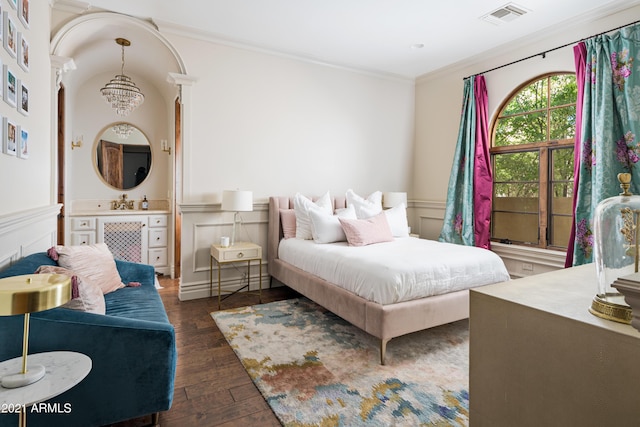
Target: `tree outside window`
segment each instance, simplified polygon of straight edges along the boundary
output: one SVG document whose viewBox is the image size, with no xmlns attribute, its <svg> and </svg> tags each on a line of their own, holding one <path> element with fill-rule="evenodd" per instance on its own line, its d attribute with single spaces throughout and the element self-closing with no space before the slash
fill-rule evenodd
<svg viewBox="0 0 640 427">
<path fill-rule="evenodd" d="M 493 174 L 492 240 L 561 250 L 567 249 L 572 220 L 573 164 L 577 87 L 574 73 L 555 73 L 540 77 L 521 86 L 503 105 L 493 124 L 491 154 Z"/>
</svg>

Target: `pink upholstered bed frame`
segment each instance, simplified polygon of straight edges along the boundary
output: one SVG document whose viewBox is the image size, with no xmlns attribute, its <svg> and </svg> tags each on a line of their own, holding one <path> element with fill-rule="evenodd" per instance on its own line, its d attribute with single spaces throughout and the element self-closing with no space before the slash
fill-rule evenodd
<svg viewBox="0 0 640 427">
<path fill-rule="evenodd" d="M 331 283 L 278 259 L 278 246 L 283 236 L 280 218 L 280 209 L 293 209 L 293 199 L 285 197 L 270 197 L 267 252 L 269 273 L 274 278 L 366 332 L 380 339 L 380 353 L 381 363 L 385 364 L 386 345 L 390 339 L 410 333 L 467 318 L 469 314 L 469 291 L 465 290 L 388 305 L 382 305 L 362 298 Z M 334 208 L 344 208 L 346 202 L 345 198 L 334 198 Z"/>
</svg>

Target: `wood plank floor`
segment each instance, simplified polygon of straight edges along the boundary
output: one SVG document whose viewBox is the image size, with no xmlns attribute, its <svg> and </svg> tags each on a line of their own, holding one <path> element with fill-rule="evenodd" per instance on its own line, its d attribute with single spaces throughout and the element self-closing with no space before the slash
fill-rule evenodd
<svg viewBox="0 0 640 427">
<path fill-rule="evenodd" d="M 221 333 L 209 313 L 217 310 L 217 298 L 211 298 L 186 301 L 178 301 L 178 281 L 160 276 L 159 281 L 163 288 L 159 291 L 165 306 L 170 322 L 175 326 L 178 357 L 173 404 L 171 409 L 160 414 L 160 423 L 161 427 L 220 426 L 280 426 L 279 422 L 255 386 Z M 258 304 L 258 296 L 239 292 L 222 302 L 222 309 Z M 299 296 L 286 286 L 263 290 L 262 303 L 290 298 Z M 150 416 L 112 425 L 112 427 L 139 427 L 150 423 Z"/>
</svg>

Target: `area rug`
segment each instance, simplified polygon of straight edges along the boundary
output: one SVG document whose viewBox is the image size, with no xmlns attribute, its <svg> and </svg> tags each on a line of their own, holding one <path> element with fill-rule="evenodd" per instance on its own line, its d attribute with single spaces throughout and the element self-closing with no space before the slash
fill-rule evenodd
<svg viewBox="0 0 640 427">
<path fill-rule="evenodd" d="M 386 365 L 380 365 L 378 340 L 305 298 L 300 298 L 210 313 L 263 396 L 283 425 L 288 426 L 413 426 L 421 425 L 468 426 L 468 321 L 461 321 L 392 339 L 387 346 Z"/>
</svg>

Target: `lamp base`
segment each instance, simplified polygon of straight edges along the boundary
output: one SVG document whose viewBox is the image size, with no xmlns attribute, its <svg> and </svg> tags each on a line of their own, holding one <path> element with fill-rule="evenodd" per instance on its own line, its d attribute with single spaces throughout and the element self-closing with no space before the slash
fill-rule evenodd
<svg viewBox="0 0 640 427">
<path fill-rule="evenodd" d="M 44 377 L 46 371 L 44 366 L 36 364 L 37 365 L 29 365 L 26 373 L 21 373 L 13 374 L 2 377 L 0 381 L 0 385 L 5 388 L 17 388 L 25 386 L 34 383 L 38 381 Z"/>
<path fill-rule="evenodd" d="M 632 310 L 624 301 L 624 297 L 620 294 L 607 294 L 605 295 L 598 295 L 594 296 L 591 306 L 589 309 L 590 313 L 598 317 L 617 322 L 626 324 L 630 324 L 632 319 Z"/>
</svg>

